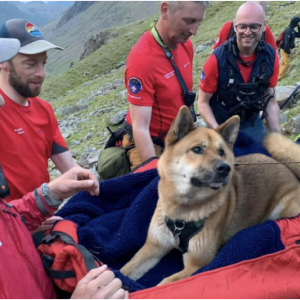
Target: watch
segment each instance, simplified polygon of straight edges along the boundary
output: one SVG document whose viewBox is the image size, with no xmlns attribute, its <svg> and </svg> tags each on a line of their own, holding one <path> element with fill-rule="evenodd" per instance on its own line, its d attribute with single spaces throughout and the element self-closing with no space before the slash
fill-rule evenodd
<svg viewBox="0 0 300 300">
<path fill-rule="evenodd" d="M 48 184 L 47 183 L 43 183 L 41 186 L 41 193 L 43 197 L 46 201 L 49 200 L 51 201 L 49 202 L 53 202 L 58 201 L 60 200 L 56 199 L 50 195 L 49 188 Z"/>
</svg>

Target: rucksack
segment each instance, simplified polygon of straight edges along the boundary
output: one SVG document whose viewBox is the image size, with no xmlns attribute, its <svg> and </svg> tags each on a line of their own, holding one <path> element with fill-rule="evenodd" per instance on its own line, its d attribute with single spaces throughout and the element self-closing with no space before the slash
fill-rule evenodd
<svg viewBox="0 0 300 300">
<path fill-rule="evenodd" d="M 98 258 L 94 256 L 91 252 L 82 245 L 78 244 L 77 227 L 76 223 L 68 220 L 61 220 L 54 224 L 54 225 L 49 233 L 45 236 L 37 247 L 37 250 L 41 257 L 44 267 L 58 289 L 69 293 L 73 292 L 79 280 L 81 280 L 91 269 L 100 267 L 102 264 Z"/>
<path fill-rule="evenodd" d="M 122 125 L 116 132 L 111 131 L 109 127 L 107 128 L 111 134 L 110 138 L 107 141 L 103 149 L 98 158 L 97 171 L 101 179 L 104 180 L 117 177 L 128 174 L 131 170 L 131 165 L 127 153 L 133 147 L 125 148 L 122 147 L 122 142 L 123 138 L 126 133 L 126 131 Z"/>
<path fill-rule="evenodd" d="M 278 38 L 277 37 L 276 44 L 278 48 L 282 45 L 283 41 L 283 37 L 284 31 L 282 31 Z"/>
</svg>

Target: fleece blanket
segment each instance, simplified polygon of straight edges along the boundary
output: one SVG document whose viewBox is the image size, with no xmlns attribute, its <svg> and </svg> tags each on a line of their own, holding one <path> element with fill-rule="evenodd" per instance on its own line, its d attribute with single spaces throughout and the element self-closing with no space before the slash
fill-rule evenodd
<svg viewBox="0 0 300 300">
<path fill-rule="evenodd" d="M 109 266 L 128 288 L 131 292 L 154 286 L 159 283 L 162 279 L 179 271 L 183 268 L 182 257 L 178 250 L 174 250 L 165 257 L 151 270 L 136 282 L 122 275 L 119 270 L 142 246 L 145 242 L 150 221 L 155 209 L 158 198 L 157 188 L 159 179 L 158 171 L 154 169 L 142 173 L 132 174 L 109 180 L 100 183 L 100 196 L 91 196 L 87 193 L 83 192 L 77 194 L 70 199 L 62 209 L 58 211 L 57 215 L 77 223 L 79 242 L 96 255 L 103 262 Z M 275 222 L 268 222 L 240 232 L 225 246 L 221 250 L 211 263 L 196 272 L 202 272 L 281 250 L 285 248 L 280 239 L 280 231 Z M 256 153 L 268 154 L 261 144 L 256 143 L 249 137 L 240 133 L 234 147 L 234 154 L 238 156 Z"/>
</svg>

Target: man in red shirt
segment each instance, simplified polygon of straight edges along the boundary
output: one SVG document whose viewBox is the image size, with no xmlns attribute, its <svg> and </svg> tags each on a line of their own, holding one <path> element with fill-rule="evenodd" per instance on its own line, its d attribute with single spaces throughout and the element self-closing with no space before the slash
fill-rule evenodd
<svg viewBox="0 0 300 300">
<path fill-rule="evenodd" d="M 81 190 L 86 190 L 92 195 L 99 195 L 99 183 L 95 176 L 89 171 L 82 168 L 73 168 L 63 175 L 48 184 L 44 183 L 41 187 L 17 200 L 13 201 L 9 204 L 2 199 L 3 195 L 3 189 L 6 185 L 3 179 L 3 174 L 0 173 L 1 184 L 0 197 L 0 234 L 1 238 L 0 247 L 0 263 L 2 272 L 0 272 L 0 299 L 20 298 L 27 299 L 37 298 L 44 299 L 55 298 L 55 292 L 52 283 L 43 266 L 38 253 L 33 243 L 32 238 L 28 230 L 34 230 L 47 218 L 52 215 L 61 203 L 61 199 L 68 197 Z M 104 298 L 121 299 L 128 298 L 128 293 L 121 288 L 122 282 L 118 279 L 116 279 L 113 272 L 107 269 L 107 265 L 99 268 L 91 270 L 77 285 L 72 297 L 74 299 L 84 298 L 87 299 Z M 20 42 L 16 39 L 4 39 L 0 38 L 0 63 L 8 60 L 17 54 L 20 48 Z M 4 99 L 0 94 L 0 107 L 4 106 Z M 7 194 L 7 187 L 4 193 Z M 25 226 L 24 220 L 28 228 Z"/>
<path fill-rule="evenodd" d="M 213 46 L 213 50 L 220 46 L 226 41 L 235 35 L 235 33 L 232 21 L 229 21 L 224 24 L 219 33 L 217 37 Z M 262 37 L 263 40 L 267 43 L 271 45 L 277 51 L 277 47 L 274 36 L 269 26 L 267 25 L 264 33 Z M 266 1 L 254 1 L 261 5 L 265 12 L 266 14 L 268 7 L 268 2 Z"/>
<path fill-rule="evenodd" d="M 238 9 L 234 23 L 235 27 L 236 37 L 228 41 L 216 49 L 212 53 L 203 67 L 199 85 L 200 89 L 198 103 L 199 111 L 207 125 L 214 129 L 219 125 L 235 114 L 239 115 L 241 119 L 241 130 L 252 136 L 257 141 L 262 142 L 266 132 L 260 114 L 265 117 L 269 128 L 272 131 L 280 132 L 279 119 L 279 109 L 275 96 L 275 86 L 277 85 L 279 68 L 279 60 L 278 55 L 274 48 L 268 44 L 260 40 L 266 25 L 265 15 L 261 6 L 254 2 L 247 2 Z"/>
<path fill-rule="evenodd" d="M 45 40 L 41 32 L 34 24 L 22 19 L 13 19 L 5 22 L 0 28 L 0 38 L 15 38 L 20 41 L 21 47 L 18 54 L 12 60 L 0 64 L 0 92 L 6 103 L 1 112 L 0 130 L 1 134 L 0 145 L 0 164 L 12 192 L 8 200 L 16 199 L 33 190 L 45 182 L 49 182 L 48 165 L 48 158 L 52 160 L 60 172 L 64 173 L 71 168 L 77 166 L 60 132 L 57 120 L 50 104 L 38 98 L 45 75 L 45 66 L 47 58 L 47 51 L 51 49 L 63 49 Z"/>
<path fill-rule="evenodd" d="M 163 46 L 166 49 L 172 54 L 174 62 L 182 76 L 188 90 L 191 91 L 193 86 L 192 70 L 193 54 L 193 47 L 189 38 L 197 33 L 200 22 L 204 18 L 206 9 L 209 4 L 205 1 L 185 1 L 167 2 L 163 1 L 160 8 L 161 15 L 155 28 L 163 47 L 158 43 L 150 31 L 146 32 L 132 49 L 129 54 L 126 65 L 125 78 L 125 82 L 127 89 L 127 96 L 129 104 L 129 111 L 126 117 L 125 127 L 128 133 L 123 140 L 123 147 L 136 146 L 128 152 L 128 154 L 132 165 L 132 169 L 151 158 L 161 154 L 165 135 L 169 129 L 171 124 L 178 112 L 180 107 L 185 104 L 183 95 L 183 91 L 170 60 L 166 56 Z"/>
</svg>

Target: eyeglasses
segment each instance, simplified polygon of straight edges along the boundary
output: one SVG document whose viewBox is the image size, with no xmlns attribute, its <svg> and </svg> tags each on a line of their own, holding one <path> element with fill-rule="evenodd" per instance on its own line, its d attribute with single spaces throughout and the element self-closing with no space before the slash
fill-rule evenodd
<svg viewBox="0 0 300 300">
<path fill-rule="evenodd" d="M 256 33 L 259 32 L 262 26 L 262 24 L 256 23 L 248 25 L 246 24 L 239 24 L 235 26 L 236 29 L 238 33 L 242 33 L 246 32 L 248 27 L 249 27 L 249 28 L 252 33 Z"/>
</svg>

